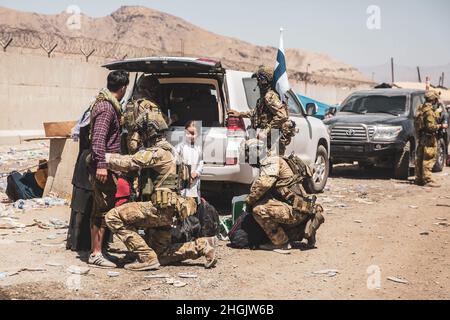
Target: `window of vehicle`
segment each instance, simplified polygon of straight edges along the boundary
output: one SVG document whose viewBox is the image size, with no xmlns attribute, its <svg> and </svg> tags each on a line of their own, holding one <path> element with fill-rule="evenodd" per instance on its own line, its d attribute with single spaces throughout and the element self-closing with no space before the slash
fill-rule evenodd
<svg viewBox="0 0 450 320">
<path fill-rule="evenodd" d="M 169 114 L 177 120 L 171 125 L 176 126 L 184 126 L 188 120 L 202 121 L 203 126 L 210 127 L 220 126 L 220 115 L 218 103 L 218 94 L 215 85 L 203 83 L 161 83 L 163 100 L 162 107 L 164 113 Z"/>
<path fill-rule="evenodd" d="M 257 85 L 257 80 L 254 78 L 244 78 L 242 79 L 245 91 L 247 102 L 248 105 L 250 109 L 254 109 L 260 96 L 260 91 L 258 86 Z"/>
<path fill-rule="evenodd" d="M 361 114 L 372 113 L 386 113 L 394 115 L 398 115 L 406 113 L 407 108 L 407 99 L 406 95 L 393 96 L 375 95 L 369 95 L 365 96 L 357 95 L 349 98 L 343 105 L 340 112 L 348 112 Z"/>
<path fill-rule="evenodd" d="M 287 95 L 288 99 L 287 101 L 289 114 L 294 115 L 300 115 L 302 114 L 299 108 L 299 106 L 297 102 L 290 92 L 288 92 Z"/>
<path fill-rule="evenodd" d="M 415 116 L 418 107 L 423 104 L 425 100 L 423 95 L 415 94 L 417 95 L 413 95 L 412 100 L 412 109 Z"/>
</svg>

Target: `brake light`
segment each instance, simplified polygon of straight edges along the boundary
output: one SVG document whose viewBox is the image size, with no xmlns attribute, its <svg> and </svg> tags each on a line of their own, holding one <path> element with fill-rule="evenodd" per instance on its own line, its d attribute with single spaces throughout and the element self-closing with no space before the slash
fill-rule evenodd
<svg viewBox="0 0 450 320">
<path fill-rule="evenodd" d="M 243 119 L 241 118 L 229 117 L 227 121 L 227 128 L 229 132 L 244 131 L 245 131 L 245 124 Z"/>
<path fill-rule="evenodd" d="M 226 165 L 236 165 L 238 163 L 238 159 L 234 157 L 235 158 L 226 158 Z"/>
</svg>

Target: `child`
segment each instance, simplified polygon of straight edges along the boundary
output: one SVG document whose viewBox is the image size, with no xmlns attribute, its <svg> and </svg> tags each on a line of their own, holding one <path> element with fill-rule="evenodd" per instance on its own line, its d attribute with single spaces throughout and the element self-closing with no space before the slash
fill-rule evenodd
<svg viewBox="0 0 450 320">
<path fill-rule="evenodd" d="M 180 143 L 176 146 L 176 150 L 180 156 L 183 163 L 191 166 L 191 182 L 190 187 L 185 189 L 181 190 L 181 196 L 186 198 L 195 201 L 197 205 L 200 204 L 200 177 L 202 173 L 203 169 L 203 164 L 201 146 L 195 143 L 198 136 L 197 129 L 195 125 L 195 121 L 189 121 L 185 126 L 185 141 Z"/>
</svg>

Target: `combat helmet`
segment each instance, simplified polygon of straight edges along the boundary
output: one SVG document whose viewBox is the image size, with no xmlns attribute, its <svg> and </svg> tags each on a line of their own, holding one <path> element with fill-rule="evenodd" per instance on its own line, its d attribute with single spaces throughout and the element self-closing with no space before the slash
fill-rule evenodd
<svg viewBox="0 0 450 320">
<path fill-rule="evenodd" d="M 429 102 L 431 102 L 440 98 L 439 93 L 433 90 L 427 90 L 425 94 L 425 100 Z"/>
<path fill-rule="evenodd" d="M 156 99 L 158 95 L 160 88 L 160 83 L 158 79 L 154 76 L 152 75 L 142 75 L 138 80 L 136 84 L 136 90 L 134 94 L 134 98 L 137 99 L 145 99 L 143 98 L 152 99 Z"/>
<path fill-rule="evenodd" d="M 274 78 L 274 69 L 264 65 L 261 65 L 255 73 L 253 74 L 252 78 L 256 78 L 258 81 L 258 85 L 259 85 L 264 89 L 269 89 L 272 87 Z"/>
<path fill-rule="evenodd" d="M 161 113 L 154 112 L 146 110 L 146 111 L 140 114 L 136 120 L 136 130 L 142 138 L 144 142 L 163 135 L 165 131 L 169 129 L 166 122 L 163 117 Z"/>
</svg>

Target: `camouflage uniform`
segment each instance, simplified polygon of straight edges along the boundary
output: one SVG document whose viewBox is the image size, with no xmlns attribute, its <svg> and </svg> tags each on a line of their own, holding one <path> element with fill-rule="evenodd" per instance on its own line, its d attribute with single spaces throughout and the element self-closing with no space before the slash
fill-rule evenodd
<svg viewBox="0 0 450 320">
<path fill-rule="evenodd" d="M 250 193 L 246 200 L 247 205 L 253 208 L 253 215 L 274 245 L 279 246 L 285 245 L 290 241 L 297 241 L 306 238 L 310 242 L 315 242 L 315 232 L 324 221 L 322 214 L 323 210 L 320 205 L 315 205 L 310 197 L 305 196 L 306 194 L 301 186 L 301 182 L 305 176 L 311 175 L 311 171 L 298 157 L 292 156 L 288 158 L 277 156 L 270 156 L 261 161 L 260 174 L 258 178 L 254 181 L 251 187 Z M 296 229 L 299 225 L 302 232 L 300 238 L 296 232 L 285 232 L 289 229 Z M 289 234 L 297 234 L 296 238 L 289 238 Z M 297 162 L 293 161 L 295 158 Z"/>
<path fill-rule="evenodd" d="M 418 145 L 416 153 L 416 164 L 415 168 L 416 174 L 416 184 L 421 185 L 429 184 L 434 182 L 432 178 L 432 169 L 435 164 L 435 161 L 437 153 L 437 132 L 441 126 L 437 124 L 432 102 L 439 97 L 434 91 L 428 91 L 426 94 L 426 103 L 418 107 L 415 117 L 415 128 L 418 139 Z"/>
<path fill-rule="evenodd" d="M 138 133 L 135 124 L 136 120 L 138 116 L 146 111 L 160 113 L 164 117 L 158 105 L 152 101 L 144 98 L 144 99 L 133 100 L 128 103 L 125 110 L 124 115 L 124 126 L 127 130 L 126 142 L 127 152 L 129 154 L 135 154 L 139 149 L 143 147 L 142 139 L 139 132 Z M 165 117 L 166 122 L 167 124 L 167 120 Z"/>
<path fill-rule="evenodd" d="M 112 210 L 107 213 L 105 218 L 107 226 L 112 230 L 131 252 L 138 255 L 138 263 L 127 265 L 126 268 L 132 270 L 147 270 L 159 268 L 159 264 L 167 264 L 182 261 L 188 259 L 196 259 L 204 255 L 207 260 L 206 267 L 211 267 L 216 261 L 214 252 L 215 238 L 201 238 L 189 243 L 177 244 L 171 244 L 171 226 L 177 214 L 183 217 L 188 216 L 195 208 L 191 208 L 186 200 L 177 194 L 178 186 L 177 187 L 178 177 L 177 166 L 173 148 L 165 139 L 160 138 L 152 147 L 140 151 L 133 156 L 129 155 L 125 156 L 114 154 L 107 154 L 107 162 L 110 169 L 123 172 L 134 171 L 142 169 L 149 169 L 152 173 L 152 179 L 154 184 L 151 196 L 151 201 L 145 202 L 128 203 Z M 139 228 L 146 229 L 147 241 L 142 238 L 137 232 Z"/>
<path fill-rule="evenodd" d="M 138 116 L 147 111 L 150 112 L 154 112 L 162 115 L 167 126 L 170 126 L 170 122 L 166 115 L 162 113 L 157 101 L 160 94 L 160 84 L 157 78 L 153 76 L 147 76 L 143 75 L 139 79 L 136 85 L 136 92 L 135 92 L 132 100 L 126 106 L 124 114 L 124 126 L 127 131 L 126 140 L 127 154 L 135 154 L 143 145 L 143 139 L 137 131 L 136 123 Z"/>
<path fill-rule="evenodd" d="M 285 147 L 291 143 L 292 138 L 295 134 L 295 123 L 289 120 L 289 115 L 287 105 L 281 101 L 279 94 L 272 89 L 273 75 L 273 69 L 263 66 L 261 66 L 254 76 L 264 79 L 263 84 L 258 79 L 258 85 L 260 89 L 261 96 L 258 100 L 255 108 L 247 112 L 241 112 L 231 111 L 230 116 L 235 115 L 244 118 L 250 118 L 252 128 L 255 130 L 259 129 L 261 130 L 258 134 L 259 137 L 266 137 L 269 141 L 271 130 L 275 129 L 280 130 L 280 138 L 279 151 L 282 156 L 285 152 Z M 271 147 L 270 142 L 268 147 Z"/>
</svg>

